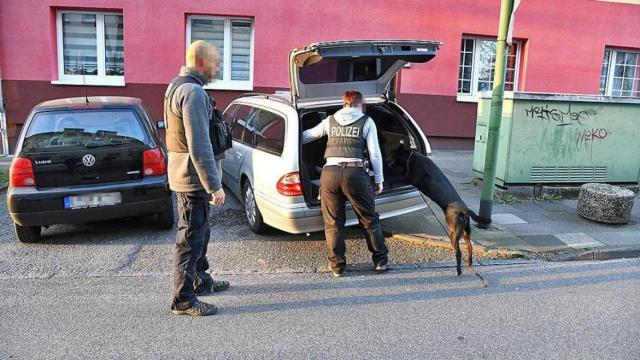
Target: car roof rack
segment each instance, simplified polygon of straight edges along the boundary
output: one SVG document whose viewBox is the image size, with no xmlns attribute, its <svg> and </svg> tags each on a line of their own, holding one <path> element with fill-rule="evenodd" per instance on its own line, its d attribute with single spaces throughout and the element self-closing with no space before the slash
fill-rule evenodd
<svg viewBox="0 0 640 360">
<path fill-rule="evenodd" d="M 287 99 L 282 96 L 276 94 L 258 93 L 245 93 L 238 96 L 238 98 L 251 97 L 260 97 L 268 99 L 272 99 L 280 102 L 287 105 L 292 106 L 292 105 L 291 101 Z"/>
</svg>

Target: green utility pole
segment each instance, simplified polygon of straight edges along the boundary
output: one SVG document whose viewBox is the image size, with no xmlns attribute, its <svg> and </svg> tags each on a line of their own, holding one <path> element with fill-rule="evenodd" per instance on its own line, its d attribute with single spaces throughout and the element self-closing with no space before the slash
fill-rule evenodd
<svg viewBox="0 0 640 360">
<path fill-rule="evenodd" d="M 513 8 L 514 0 L 501 0 L 500 18 L 497 41 L 496 57 L 491 106 L 484 167 L 483 182 L 479 212 L 479 216 L 488 220 L 486 223 L 479 223 L 478 226 L 482 228 L 488 227 L 491 217 L 494 191 L 495 161 L 497 155 L 499 131 L 502 113 L 504 88 L 504 82 L 506 67 L 505 67 L 507 56 L 507 36 Z"/>
</svg>

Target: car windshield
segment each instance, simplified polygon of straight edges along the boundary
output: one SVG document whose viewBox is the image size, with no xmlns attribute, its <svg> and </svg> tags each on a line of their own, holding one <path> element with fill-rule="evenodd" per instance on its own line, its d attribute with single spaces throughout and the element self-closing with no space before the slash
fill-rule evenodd
<svg viewBox="0 0 640 360">
<path fill-rule="evenodd" d="M 137 114 L 134 109 L 92 109 L 90 110 L 71 110 L 49 111 L 38 113 L 34 116 L 27 131 L 22 148 L 26 151 L 46 151 L 70 148 L 87 147 L 101 147 L 129 145 L 139 145 L 147 143 L 148 139 L 142 127 Z"/>
</svg>

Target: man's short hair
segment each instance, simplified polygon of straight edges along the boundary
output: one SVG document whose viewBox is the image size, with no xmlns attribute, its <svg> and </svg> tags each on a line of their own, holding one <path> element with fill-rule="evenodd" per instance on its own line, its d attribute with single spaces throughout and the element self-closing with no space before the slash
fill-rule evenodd
<svg viewBox="0 0 640 360">
<path fill-rule="evenodd" d="M 363 103 L 363 97 L 361 93 L 357 91 L 349 90 L 344 93 L 342 99 L 344 105 L 350 107 L 354 107 L 358 105 Z"/>
<path fill-rule="evenodd" d="M 206 59 L 210 61 L 212 60 L 217 63 L 219 59 L 219 53 L 216 47 L 208 42 L 201 40 L 197 40 L 189 45 L 186 54 L 186 67 L 195 67 L 198 59 Z"/>
</svg>

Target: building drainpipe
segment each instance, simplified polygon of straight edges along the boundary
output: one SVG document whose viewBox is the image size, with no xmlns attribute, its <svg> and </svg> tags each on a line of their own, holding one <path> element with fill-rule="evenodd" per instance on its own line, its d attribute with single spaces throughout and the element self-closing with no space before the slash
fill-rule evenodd
<svg viewBox="0 0 640 360">
<path fill-rule="evenodd" d="M 505 65 L 507 57 L 507 38 L 514 2 L 514 0 L 501 0 L 500 20 L 498 32 L 495 69 L 493 84 L 493 88 L 485 158 L 482 189 L 479 212 L 479 216 L 485 220 L 477 224 L 481 228 L 487 228 L 491 220 L 494 191 L 495 163 L 498 147 L 499 130 L 501 121 L 503 102 L 505 73 L 506 69 Z"/>
<path fill-rule="evenodd" d="M 0 69 L 0 130 L 2 146 L 2 155 L 5 156 L 9 155 L 9 149 L 8 138 L 7 125 L 6 114 L 4 108 L 4 100 L 2 90 L 2 77 L 1 66 Z"/>
</svg>

